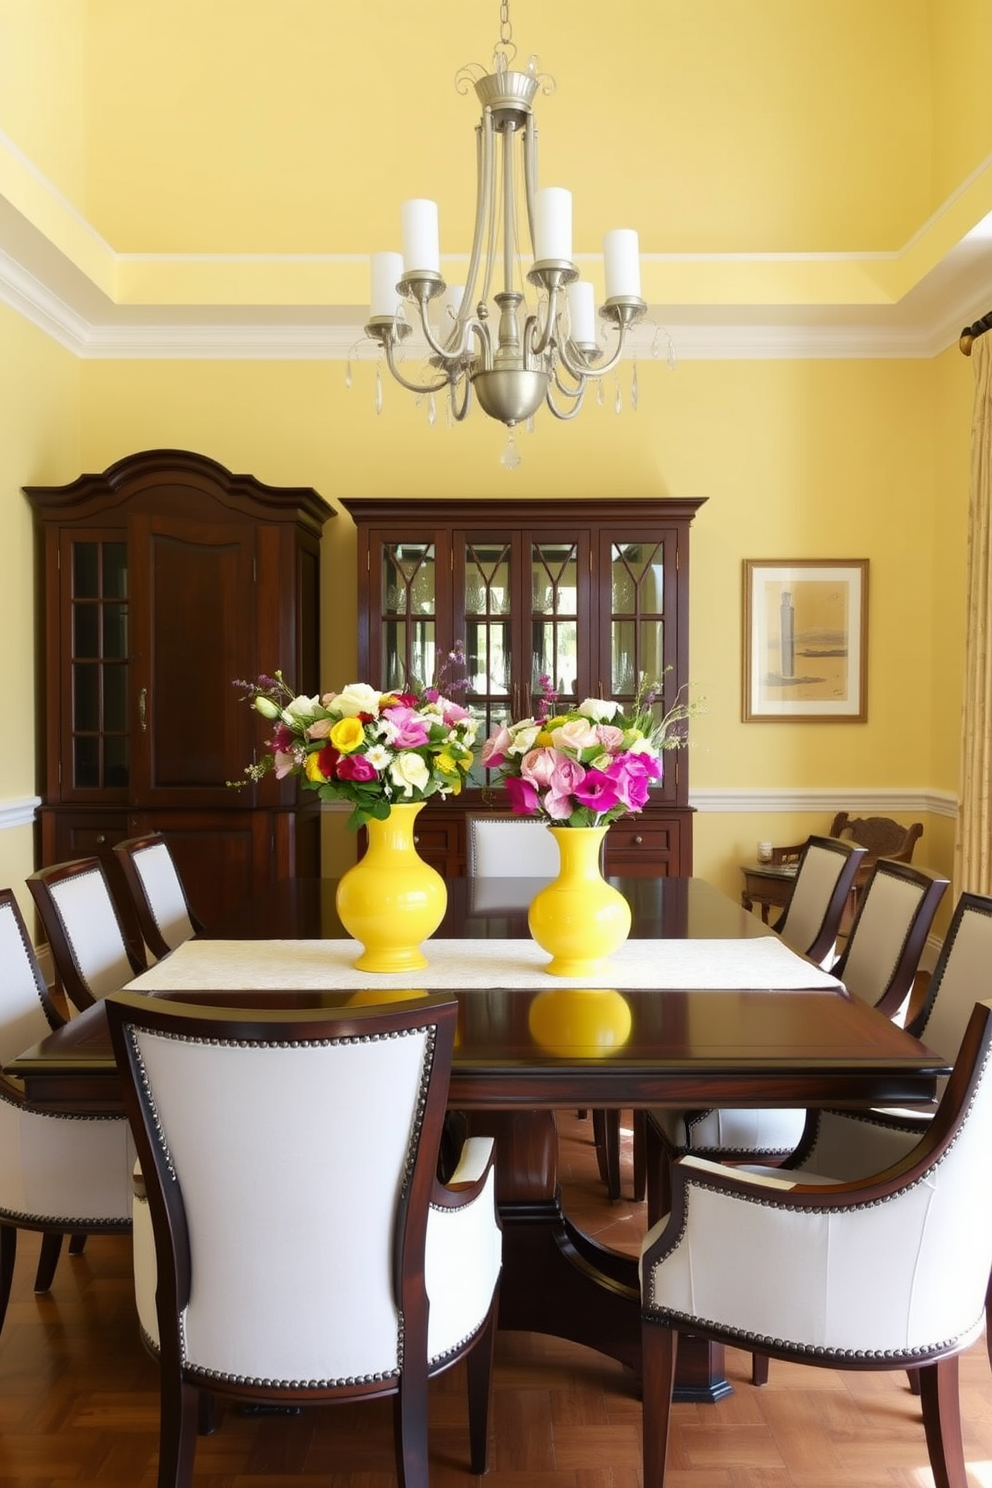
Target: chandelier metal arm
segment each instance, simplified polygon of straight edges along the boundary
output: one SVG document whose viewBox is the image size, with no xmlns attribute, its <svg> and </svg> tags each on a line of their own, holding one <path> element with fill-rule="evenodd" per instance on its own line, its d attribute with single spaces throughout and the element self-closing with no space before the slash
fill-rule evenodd
<svg viewBox="0 0 992 1488">
<path fill-rule="evenodd" d="M 448 372 L 444 371 L 437 380 L 423 385 L 413 383 L 401 373 L 394 357 L 394 343 L 391 337 L 383 337 L 379 341 L 385 352 L 390 374 L 407 390 L 419 395 L 440 391 L 450 380 Z"/>
<path fill-rule="evenodd" d="M 548 387 L 545 398 L 546 405 L 554 417 L 561 421 L 567 421 L 575 417 L 581 408 L 587 384 L 583 381 L 574 392 L 562 386 L 556 377 L 554 382 L 566 395 L 574 400 L 572 406 L 566 410 L 559 409 L 554 402 L 552 394 L 552 383 Z"/>
</svg>

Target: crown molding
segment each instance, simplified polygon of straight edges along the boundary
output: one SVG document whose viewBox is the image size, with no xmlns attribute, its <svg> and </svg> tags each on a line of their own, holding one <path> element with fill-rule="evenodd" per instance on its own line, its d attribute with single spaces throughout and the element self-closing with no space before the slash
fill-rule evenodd
<svg viewBox="0 0 992 1488">
<path fill-rule="evenodd" d="M 13 799 L 0 803 L 0 830 L 4 830 L 34 825 L 36 809 L 42 804 L 40 798 L 36 796 L 25 798 Z"/>
</svg>

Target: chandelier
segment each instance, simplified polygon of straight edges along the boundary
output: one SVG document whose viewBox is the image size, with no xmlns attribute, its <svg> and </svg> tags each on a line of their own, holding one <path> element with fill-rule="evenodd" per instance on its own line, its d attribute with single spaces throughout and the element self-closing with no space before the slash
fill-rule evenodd
<svg viewBox="0 0 992 1488">
<path fill-rule="evenodd" d="M 644 315 L 637 234 L 629 228 L 610 231 L 604 237 L 605 299 L 598 314 L 616 337 L 608 355 L 597 339 L 594 289 L 572 262 L 572 200 L 567 189 L 537 186 L 537 133 L 531 106 L 538 91 L 553 92 L 554 82 L 538 72 L 537 58 L 530 58 L 526 71 L 516 70 L 508 1 L 500 5 L 500 33 L 490 73 L 476 64 L 461 69 L 455 80 L 460 93 L 473 86 L 483 110 L 477 132 L 477 206 L 465 286 L 447 286 L 441 274 L 437 204 L 422 198 L 402 206 L 402 252 L 373 253 L 371 311 L 365 333 L 380 346 L 393 377 L 410 392 L 432 398 L 446 389 L 450 417 L 461 422 L 470 410 L 473 391 L 484 413 L 506 425 L 511 434 L 502 462 L 511 467 L 520 461 L 513 442 L 514 426 L 531 421 L 543 402 L 557 419 L 571 419 L 579 410 L 588 381 L 607 375 L 621 360 L 629 328 Z M 408 375 L 397 352 L 413 331 L 405 304 L 428 346 L 421 380 Z M 521 203 L 525 210 L 529 247 L 524 246 L 518 220 Z M 535 308 L 527 306 L 524 279 L 538 292 Z"/>
</svg>

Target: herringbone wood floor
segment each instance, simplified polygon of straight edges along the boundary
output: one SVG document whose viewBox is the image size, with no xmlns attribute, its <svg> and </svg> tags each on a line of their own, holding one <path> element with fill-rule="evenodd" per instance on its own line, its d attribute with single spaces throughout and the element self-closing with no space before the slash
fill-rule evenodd
<svg viewBox="0 0 992 1488">
<path fill-rule="evenodd" d="M 63 1257 L 51 1295 L 36 1298 L 31 1291 L 38 1242 L 22 1236 L 13 1298 L 0 1342 L 0 1488 L 154 1488 L 157 1451 L 157 1367 L 140 1346 L 134 1317 L 128 1241 L 118 1237 L 92 1237 L 82 1258 Z M 846 1374 L 772 1363 L 770 1385 L 758 1391 L 748 1383 L 748 1357 L 731 1351 L 727 1368 L 735 1393 L 715 1406 L 677 1405 L 674 1416 L 669 1488 L 925 1488 L 932 1483 L 918 1407 L 901 1374 Z M 493 1411 L 494 1435 L 488 1488 L 640 1488 L 640 1402 L 624 1369 L 584 1349 L 531 1335 L 506 1333 L 499 1340 Z M 198 1441 L 195 1488 L 394 1487 L 390 1405 L 376 1404 L 308 1412 L 296 1418 L 223 1416 L 216 1434 Z M 607 1203 L 597 1176 L 588 1123 L 568 1116 L 562 1123 L 563 1176 L 568 1204 L 591 1229 L 619 1247 L 637 1248 L 644 1221 L 640 1205 Z M 433 1383 L 431 1409 L 432 1488 L 462 1488 L 468 1476 L 463 1378 L 460 1368 Z M 962 1360 L 962 1405 L 966 1452 L 973 1488 L 992 1488 L 992 1379 L 983 1341 Z"/>
</svg>

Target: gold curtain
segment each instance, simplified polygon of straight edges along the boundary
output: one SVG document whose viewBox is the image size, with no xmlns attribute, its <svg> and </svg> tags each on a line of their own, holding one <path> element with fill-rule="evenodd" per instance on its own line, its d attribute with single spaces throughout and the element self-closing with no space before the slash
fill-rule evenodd
<svg viewBox="0 0 992 1488">
<path fill-rule="evenodd" d="M 972 434 L 970 497 L 967 548 L 967 616 L 961 762 L 955 870 L 956 890 L 992 895 L 992 332 L 975 340 L 971 355 L 974 366 L 975 388 Z"/>
</svg>

